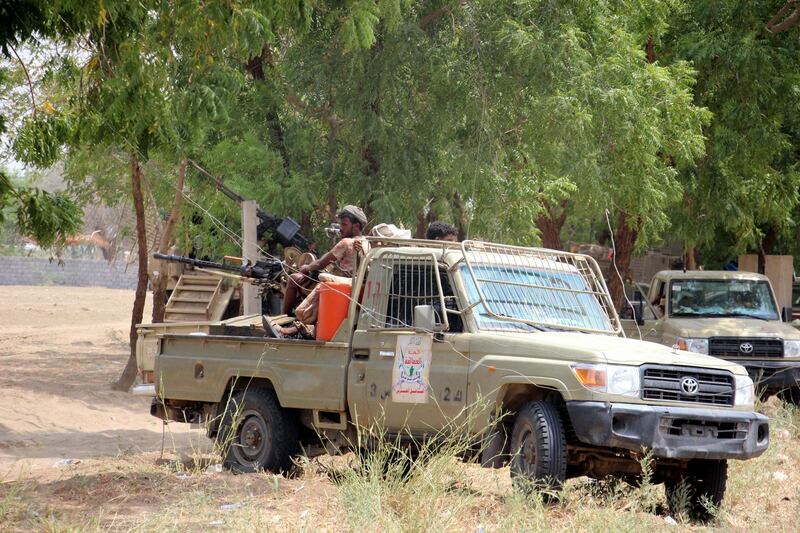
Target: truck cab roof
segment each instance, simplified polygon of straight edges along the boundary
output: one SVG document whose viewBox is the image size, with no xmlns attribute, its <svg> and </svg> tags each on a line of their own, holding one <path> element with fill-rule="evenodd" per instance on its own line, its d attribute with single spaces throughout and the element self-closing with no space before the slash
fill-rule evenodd
<svg viewBox="0 0 800 533">
<path fill-rule="evenodd" d="M 683 280 L 700 279 L 737 280 L 768 281 L 767 277 L 761 274 L 751 272 L 710 270 L 705 271 L 697 270 L 690 271 L 670 270 L 664 270 L 658 272 L 654 277 L 667 280 Z"/>
</svg>

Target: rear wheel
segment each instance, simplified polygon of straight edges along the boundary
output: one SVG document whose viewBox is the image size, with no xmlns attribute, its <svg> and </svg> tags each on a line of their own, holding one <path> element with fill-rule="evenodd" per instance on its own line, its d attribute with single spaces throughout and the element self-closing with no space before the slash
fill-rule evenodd
<svg viewBox="0 0 800 533">
<path fill-rule="evenodd" d="M 533 401 L 524 404 L 517 414 L 513 428 L 511 440 L 511 474 L 515 487 L 526 493 L 535 489 L 544 491 L 548 499 L 560 489 L 566 477 L 566 442 L 563 422 L 557 408 L 552 404 L 541 401 Z"/>
<path fill-rule="evenodd" d="M 275 472 L 288 471 L 292 465 L 292 457 L 297 453 L 298 447 L 297 425 L 287 411 L 281 407 L 274 392 L 268 389 L 254 388 L 234 394 L 229 401 L 221 422 L 217 438 L 223 452 L 225 466 L 237 472 L 253 472 L 265 470 Z"/>
<path fill-rule="evenodd" d="M 701 460 L 691 460 L 687 467 L 677 478 L 665 482 L 665 490 L 670 507 L 674 513 L 683 511 L 688 513 L 691 519 L 706 520 L 712 517 L 713 511 L 721 505 L 725 493 L 727 481 L 727 460 Z"/>
</svg>

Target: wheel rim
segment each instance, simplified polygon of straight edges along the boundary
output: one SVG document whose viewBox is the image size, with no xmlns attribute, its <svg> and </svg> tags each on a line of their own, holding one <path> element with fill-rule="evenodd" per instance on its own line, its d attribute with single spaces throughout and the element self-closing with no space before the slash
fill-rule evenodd
<svg viewBox="0 0 800 533">
<path fill-rule="evenodd" d="M 531 428 L 526 428 L 521 437 L 518 454 L 518 463 L 520 473 L 527 475 L 532 474 L 535 467 L 537 457 L 536 448 L 536 439 Z"/>
<path fill-rule="evenodd" d="M 258 466 L 262 462 L 263 458 L 271 443 L 271 434 L 265 419 L 259 412 L 252 410 L 242 412 L 241 418 L 233 448 L 233 451 L 240 463 L 250 464 Z"/>
</svg>

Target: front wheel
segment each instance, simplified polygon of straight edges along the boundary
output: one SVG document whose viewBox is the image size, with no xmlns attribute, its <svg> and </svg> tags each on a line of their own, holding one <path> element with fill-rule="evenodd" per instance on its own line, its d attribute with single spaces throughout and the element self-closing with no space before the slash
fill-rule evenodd
<svg viewBox="0 0 800 533">
<path fill-rule="evenodd" d="M 255 472 L 265 470 L 277 473 L 290 470 L 292 464 L 292 457 L 297 453 L 298 447 L 297 425 L 287 411 L 280 406 L 273 390 L 259 388 L 253 388 L 232 395 L 225 410 L 218 433 L 217 440 L 223 451 L 225 466 L 237 472 Z"/>
<path fill-rule="evenodd" d="M 511 440 L 511 476 L 516 488 L 526 493 L 534 489 L 544 489 L 548 492 L 559 490 L 566 478 L 566 442 L 564 425 L 558 410 L 554 405 L 541 401 L 532 401 L 523 405 L 517 414 L 513 428 Z"/>
<path fill-rule="evenodd" d="M 666 480 L 665 485 L 665 490 L 668 502 L 673 513 L 683 511 L 687 512 L 690 518 L 698 520 L 706 520 L 712 517 L 713 513 L 721 504 L 725 493 L 727 481 L 727 460 L 705 460 L 697 459 L 689 462 L 687 466 L 676 479 Z"/>
</svg>

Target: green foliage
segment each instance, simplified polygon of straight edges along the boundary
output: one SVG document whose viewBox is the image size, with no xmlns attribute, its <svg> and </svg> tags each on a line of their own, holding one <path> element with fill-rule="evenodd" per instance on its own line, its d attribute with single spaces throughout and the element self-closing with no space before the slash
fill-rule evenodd
<svg viewBox="0 0 800 533">
<path fill-rule="evenodd" d="M 0 171 L 0 224 L 4 224 L 9 204 L 13 205 L 16 212 L 16 221 L 17 231 L 21 234 L 33 237 L 42 248 L 57 250 L 65 244 L 66 238 L 77 233 L 82 224 L 83 212 L 70 198 L 61 193 L 51 193 L 30 187 L 15 186 L 5 174 Z"/>
<path fill-rule="evenodd" d="M 13 148 L 20 161 L 43 168 L 50 167 L 62 157 L 62 147 L 68 137 L 70 130 L 70 124 L 68 119 L 58 112 L 46 113 L 40 112 L 33 116 L 26 118 L 15 139 Z"/>
<path fill-rule="evenodd" d="M 792 31 L 772 36 L 762 29 L 775 7 L 772 2 L 687 2 L 683 0 L 539 1 L 416 2 L 409 0 L 326 2 L 248 0 L 228 3 L 108 0 L 104 2 L 19 2 L 26 14 L 0 44 L 30 41 L 34 33 L 70 43 L 78 34 L 89 49 L 50 64 L 39 88 L 56 111 L 27 117 L 13 145 L 18 159 L 40 166 L 50 165 L 66 148 L 68 177 L 76 195 L 114 200 L 127 197 L 129 154 L 142 163 L 150 193 L 162 210 L 172 201 L 174 168 L 189 156 L 267 210 L 301 219 L 308 234 L 328 221 L 338 203 L 363 205 L 372 222 L 392 221 L 412 228 L 433 217 L 457 222 L 469 236 L 526 244 L 538 242 L 536 219 L 547 208 L 565 209 L 585 229 L 606 210 L 625 214 L 641 249 L 671 230 L 695 245 L 715 246 L 720 234 L 727 235 L 726 251 L 756 246 L 765 234 L 794 235 L 800 182 L 795 151 L 798 140 L 798 41 Z M 208 248 L 234 246 L 233 234 L 240 233 L 236 206 L 190 171 L 182 228 L 184 243 L 201 236 Z M 225 232 L 212 219 L 230 226 Z"/>
<path fill-rule="evenodd" d="M 777 9 L 775 2 L 698 1 L 689 3 L 674 24 L 666 40 L 667 50 L 672 60 L 689 60 L 699 72 L 695 93 L 696 101 L 714 113 L 714 119 L 704 132 L 707 138 L 706 156 L 697 166 L 682 169 L 682 179 L 687 185 L 682 209 L 675 213 L 678 228 L 688 242 L 708 248 L 711 255 L 731 256 L 743 251 L 758 249 L 767 233 L 785 234 L 794 243 L 797 230 L 794 221 L 798 209 L 800 181 L 797 147 L 800 137 L 800 125 L 795 111 L 800 104 L 800 47 L 795 31 L 771 35 L 763 27 Z"/>
<path fill-rule="evenodd" d="M 17 210 L 17 227 L 22 234 L 33 236 L 42 248 L 60 247 L 64 245 L 67 237 L 78 232 L 81 226 L 83 213 L 81 209 L 65 195 L 33 189 L 18 191 L 20 198 L 20 205 Z"/>
</svg>

